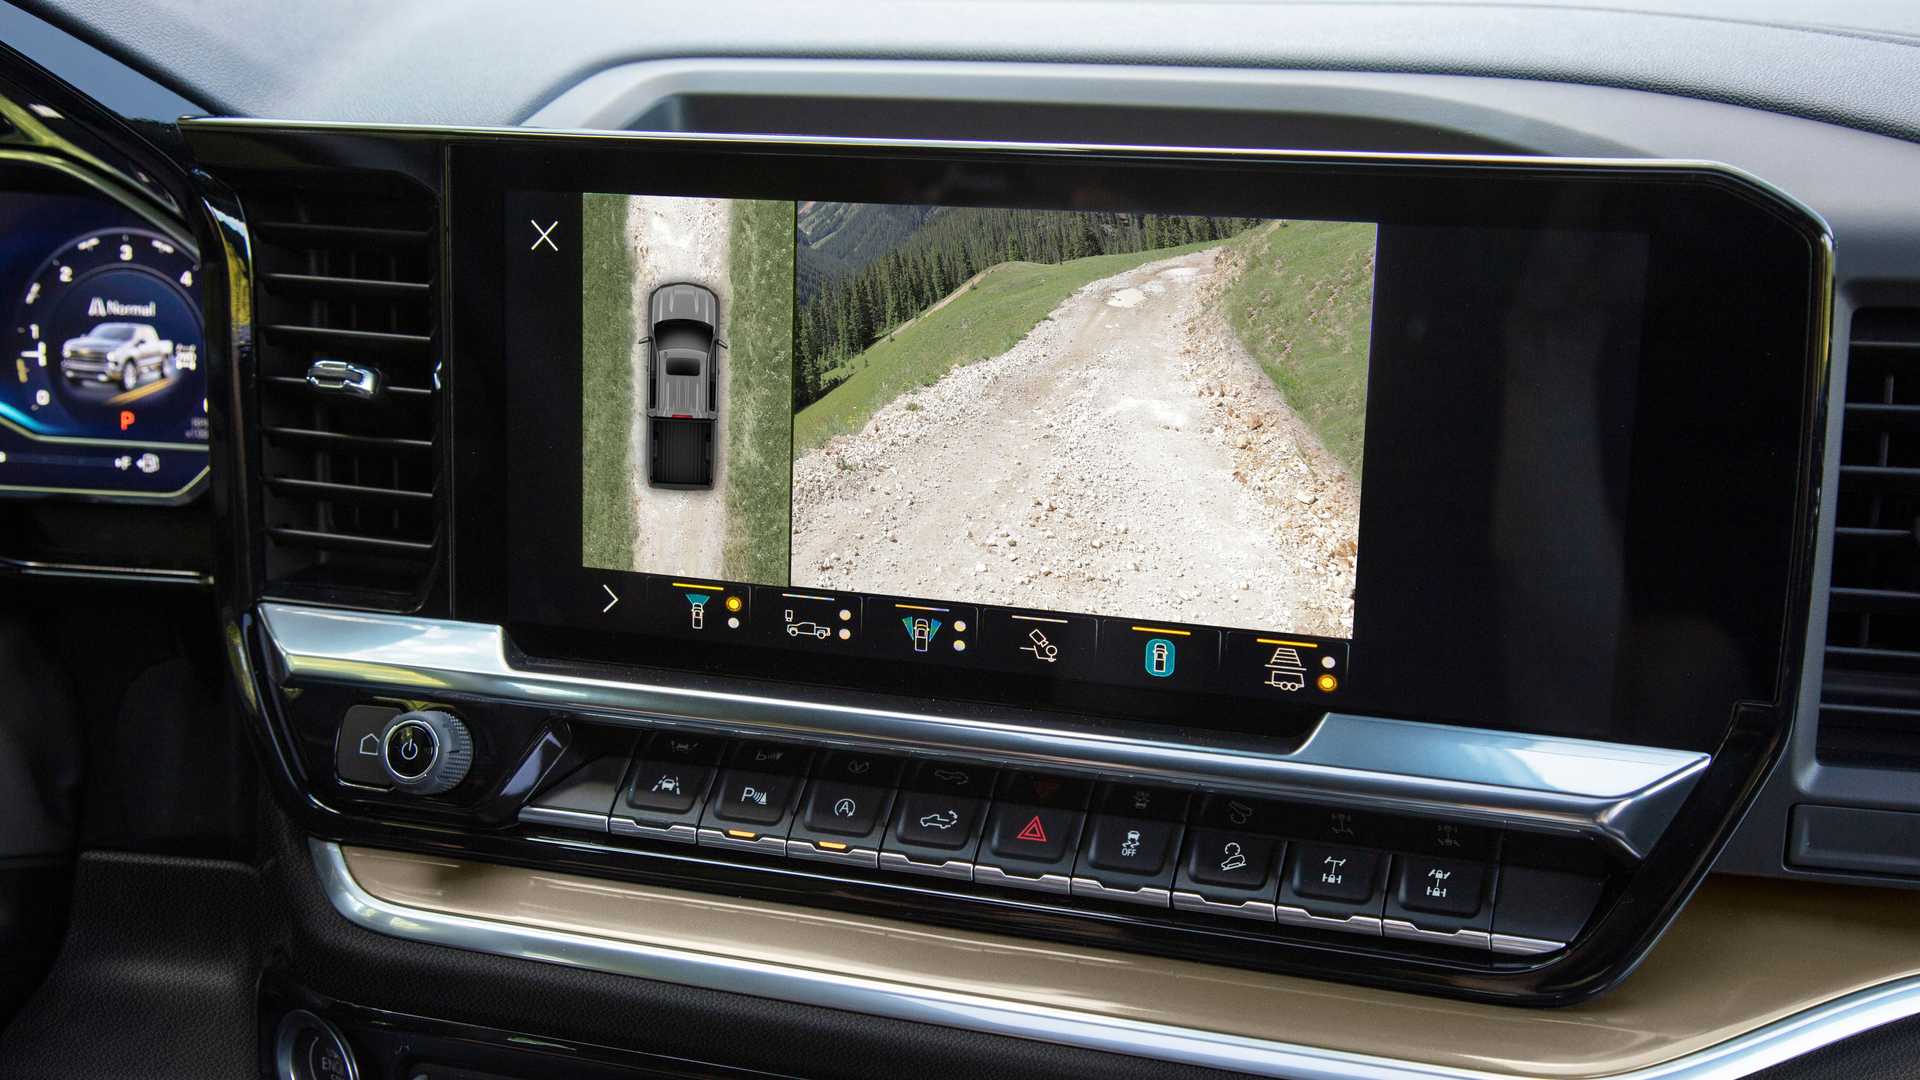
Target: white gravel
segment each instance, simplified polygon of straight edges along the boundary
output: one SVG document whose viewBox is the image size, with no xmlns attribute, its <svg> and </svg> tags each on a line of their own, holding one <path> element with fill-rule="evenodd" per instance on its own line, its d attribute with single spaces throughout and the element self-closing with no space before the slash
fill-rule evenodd
<svg viewBox="0 0 1920 1080">
<path fill-rule="evenodd" d="M 863 429 L 797 458 L 795 465 L 793 584 L 1349 637 L 1359 512 L 1357 487 L 1292 412 L 1223 322 L 1214 299 L 1235 270 L 1221 247 L 1151 263 L 1081 288 L 1007 353 L 964 367 L 881 408 Z"/>
</svg>

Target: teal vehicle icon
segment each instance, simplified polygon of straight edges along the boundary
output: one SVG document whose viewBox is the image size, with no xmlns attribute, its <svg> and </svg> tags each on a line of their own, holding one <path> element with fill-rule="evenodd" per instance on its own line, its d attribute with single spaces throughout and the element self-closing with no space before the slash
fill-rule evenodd
<svg viewBox="0 0 1920 1080">
<path fill-rule="evenodd" d="M 1177 654 L 1176 645 L 1168 639 L 1156 637 L 1148 640 L 1145 646 L 1143 663 L 1144 669 L 1148 675 L 1158 678 L 1170 677 L 1174 673 Z"/>
</svg>

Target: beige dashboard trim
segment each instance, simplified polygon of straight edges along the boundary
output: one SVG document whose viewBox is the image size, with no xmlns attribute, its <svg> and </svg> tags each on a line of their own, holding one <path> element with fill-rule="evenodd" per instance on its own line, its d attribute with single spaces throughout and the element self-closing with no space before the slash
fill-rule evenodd
<svg viewBox="0 0 1920 1080">
<path fill-rule="evenodd" d="M 313 852 L 336 909 L 365 927 L 400 936 L 580 966 L 617 951 L 627 973 L 670 980 L 698 971 L 729 976 L 744 993 L 780 985 L 824 987 L 912 1004 L 895 1015 L 1036 1038 L 1072 1032 L 1078 1045 L 1279 1075 L 1372 1077 L 1739 1077 L 1871 1027 L 1920 1012 L 1920 922 L 1912 918 L 1912 893 L 1726 878 L 1709 879 L 1638 972 L 1613 993 L 1568 1009 L 1534 1010 L 1450 1001 L 1187 962 L 921 926 L 885 919 L 315 841 Z M 1003 1020 L 1025 1016 L 1024 1032 Z"/>
</svg>

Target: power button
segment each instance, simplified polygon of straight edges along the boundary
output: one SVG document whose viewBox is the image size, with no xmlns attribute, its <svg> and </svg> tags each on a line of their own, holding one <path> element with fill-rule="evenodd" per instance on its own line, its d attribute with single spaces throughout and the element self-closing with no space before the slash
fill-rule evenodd
<svg viewBox="0 0 1920 1080">
<path fill-rule="evenodd" d="M 400 794 L 435 795 L 452 790 L 467 776 L 474 754 L 473 740 L 465 724 L 451 713 L 437 709 L 424 709 L 396 715 L 387 725 L 380 740 L 382 766 Z"/>
<path fill-rule="evenodd" d="M 402 782 L 417 780 L 431 769 L 439 753 L 437 735 L 429 725 L 418 721 L 404 720 L 391 726 L 386 734 L 385 749 L 386 767 Z"/>
</svg>

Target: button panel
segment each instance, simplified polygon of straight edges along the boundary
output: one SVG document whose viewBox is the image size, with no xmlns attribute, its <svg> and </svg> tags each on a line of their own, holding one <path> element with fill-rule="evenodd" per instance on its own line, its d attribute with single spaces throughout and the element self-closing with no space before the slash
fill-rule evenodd
<svg viewBox="0 0 1920 1080">
<path fill-rule="evenodd" d="M 607 831 L 620 841 L 695 843 L 722 859 L 739 852 L 819 863 L 822 874 L 920 875 L 929 889 L 976 889 L 1072 912 L 1078 909 L 1159 921 L 1267 931 L 1279 938 L 1296 933 L 1360 935 L 1397 947 L 1444 950 L 1446 955 L 1533 957 L 1562 949 L 1592 911 L 1558 923 L 1516 914 L 1504 925 L 1556 937 L 1496 931 L 1502 837 L 1497 831 L 1253 797 L 1060 773 L 1008 770 L 952 759 L 911 760 L 859 750 L 816 751 L 798 744 L 730 741 L 695 733 L 661 731 L 643 741 L 630 759 L 602 758 L 552 784 L 521 809 L 524 825 Z M 1579 891 L 1528 869 L 1530 892 L 1515 904 Z"/>
</svg>

